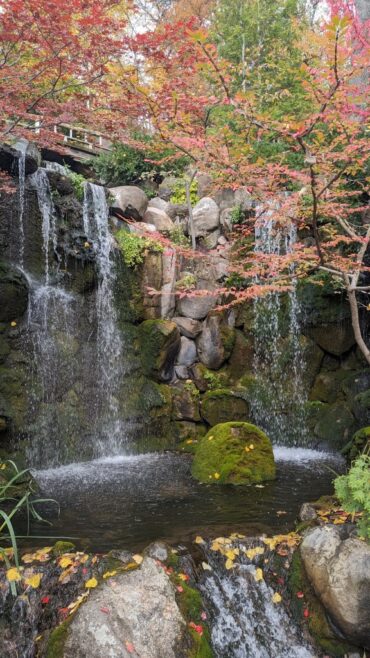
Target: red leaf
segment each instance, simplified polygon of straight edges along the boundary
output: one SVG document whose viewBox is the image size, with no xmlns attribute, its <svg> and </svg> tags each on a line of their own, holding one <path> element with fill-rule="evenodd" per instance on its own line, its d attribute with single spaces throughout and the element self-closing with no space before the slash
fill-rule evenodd
<svg viewBox="0 0 370 658">
<path fill-rule="evenodd" d="M 50 596 L 45 596 L 41 598 L 41 603 L 44 604 L 48 604 L 50 601 Z"/>
<path fill-rule="evenodd" d="M 131 654 L 133 654 L 135 651 L 134 645 L 130 642 L 126 641 L 125 644 L 127 651 Z"/>
<path fill-rule="evenodd" d="M 304 593 L 302 591 L 298 591 L 296 595 L 298 599 L 299 598 L 300 599 L 304 598 Z"/>
<path fill-rule="evenodd" d="M 110 610 L 106 607 L 101 607 L 100 609 L 103 613 L 108 614 L 110 613 Z"/>
<path fill-rule="evenodd" d="M 303 612 L 304 617 L 307 618 L 310 616 L 309 610 L 306 607 Z"/>
</svg>

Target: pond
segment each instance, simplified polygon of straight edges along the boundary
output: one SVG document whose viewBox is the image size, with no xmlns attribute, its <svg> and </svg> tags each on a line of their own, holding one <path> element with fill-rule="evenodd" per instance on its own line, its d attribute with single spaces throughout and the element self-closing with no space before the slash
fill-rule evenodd
<svg viewBox="0 0 370 658">
<path fill-rule="evenodd" d="M 332 493 L 333 470 L 340 471 L 342 463 L 338 456 L 307 449 L 275 448 L 275 456 L 277 463 L 277 478 L 274 482 L 248 486 L 231 486 L 202 485 L 193 480 L 190 474 L 191 457 L 174 453 L 160 453 L 135 456 L 121 456 L 74 464 L 35 472 L 42 496 L 55 499 L 60 504 L 60 516 L 56 517 L 54 505 L 45 505 L 41 512 L 51 521 L 53 525 L 33 524 L 32 534 L 47 537 L 71 537 L 78 547 L 99 552 L 117 548 L 140 550 L 153 540 L 163 539 L 171 543 L 189 543 L 197 533 L 210 537 L 238 530 L 250 535 L 291 531 L 302 503 Z M 45 538 L 38 541 L 45 544 Z"/>
</svg>

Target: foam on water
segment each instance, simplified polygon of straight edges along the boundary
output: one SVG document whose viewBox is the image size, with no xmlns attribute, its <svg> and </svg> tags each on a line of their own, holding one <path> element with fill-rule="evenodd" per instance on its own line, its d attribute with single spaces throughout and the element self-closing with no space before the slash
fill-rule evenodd
<svg viewBox="0 0 370 658">
<path fill-rule="evenodd" d="M 314 464 L 318 465 L 325 462 L 342 463 L 343 461 L 340 455 L 308 448 L 298 448 L 282 446 L 273 446 L 274 455 L 276 462 L 285 462 L 298 463 L 302 466 L 307 466 L 308 468 L 312 468 Z"/>
</svg>

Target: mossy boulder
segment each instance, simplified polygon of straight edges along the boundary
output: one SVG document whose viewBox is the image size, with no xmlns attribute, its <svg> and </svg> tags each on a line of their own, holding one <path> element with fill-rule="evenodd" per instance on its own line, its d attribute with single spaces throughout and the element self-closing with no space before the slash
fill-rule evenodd
<svg viewBox="0 0 370 658">
<path fill-rule="evenodd" d="M 335 448 L 340 449 L 346 444 L 354 428 L 355 420 L 348 405 L 345 402 L 339 401 L 331 405 L 323 405 L 318 414 L 317 418 L 317 422 L 314 428 L 315 435 L 320 439 L 328 443 Z"/>
<path fill-rule="evenodd" d="M 176 387 L 173 388 L 173 407 L 172 416 L 173 420 L 180 421 L 185 420 L 197 422 L 201 421 L 199 410 L 200 395 L 198 390 L 193 382 L 189 380 L 185 382 L 179 382 Z"/>
<path fill-rule="evenodd" d="M 221 389 L 206 392 L 201 403 L 201 416 L 211 427 L 223 423 L 234 421 L 247 421 L 249 418 L 249 404 L 243 397 L 243 390 Z"/>
<path fill-rule="evenodd" d="M 357 458 L 363 451 L 370 448 L 370 426 L 362 428 L 356 432 L 346 446 L 342 449 L 342 453 L 350 462 Z"/>
<path fill-rule="evenodd" d="M 247 372 L 253 370 L 254 352 L 254 348 L 252 336 L 250 335 L 245 336 L 241 330 L 235 330 L 235 340 L 232 352 L 229 360 L 228 367 L 231 381 L 235 382 Z"/>
<path fill-rule="evenodd" d="M 276 472 L 272 446 L 267 436 L 257 426 L 244 422 L 230 422 L 217 425 L 210 430 L 205 437 L 201 439 L 196 451 L 192 467 L 192 476 L 203 483 L 232 484 L 250 484 L 274 479 Z"/>
<path fill-rule="evenodd" d="M 142 362 L 143 367 L 145 374 L 158 381 L 166 382 L 171 380 L 173 376 L 174 364 L 180 348 L 180 334 L 178 328 L 175 323 L 168 320 L 158 320 L 147 320 L 142 323 L 139 328 L 139 338 Z"/>
</svg>

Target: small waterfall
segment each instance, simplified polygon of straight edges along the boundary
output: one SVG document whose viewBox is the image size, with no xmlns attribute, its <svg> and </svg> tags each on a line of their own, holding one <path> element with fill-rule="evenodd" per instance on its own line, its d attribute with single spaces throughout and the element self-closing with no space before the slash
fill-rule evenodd
<svg viewBox="0 0 370 658">
<path fill-rule="evenodd" d="M 20 140 L 16 147 L 20 154 L 18 162 L 19 188 L 19 256 L 18 263 L 21 268 L 23 268 L 24 262 L 24 220 L 25 198 L 25 182 L 26 174 L 25 176 L 26 164 L 26 154 L 28 143 L 26 140 Z"/>
<path fill-rule="evenodd" d="M 266 581 L 261 569 L 257 577 L 257 565 L 243 553 L 246 547 L 240 544 L 240 556 L 233 569 L 226 570 L 223 559 L 207 547 L 203 547 L 206 561 L 210 568 L 204 574 L 199 585 L 208 614 L 210 625 L 212 645 L 216 658 L 289 658 L 315 658 L 316 653 L 303 639 L 298 629 L 282 603 L 273 603 L 274 590 Z"/>
<path fill-rule="evenodd" d="M 30 175 L 30 181 L 33 187 L 36 189 L 39 207 L 42 218 L 42 226 L 43 248 L 45 259 L 45 265 L 44 269 L 45 279 L 45 284 L 48 285 L 49 281 L 49 251 L 51 246 L 55 254 L 57 247 L 56 220 L 55 210 L 48 177 L 45 169 L 39 168 L 36 173 Z"/>
<path fill-rule="evenodd" d="M 300 342 L 299 309 L 294 272 L 294 266 L 291 266 L 291 290 L 284 295 L 277 292 L 271 292 L 256 299 L 254 303 L 254 334 L 255 352 L 253 368 L 256 381 L 256 388 L 252 405 L 252 410 L 256 423 L 266 431 L 275 444 L 286 445 L 301 445 L 306 443 L 308 436 L 305 420 L 305 403 L 307 399 L 303 379 L 305 364 Z M 255 230 L 255 251 L 267 255 L 277 257 L 292 253 L 296 239 L 296 226 L 292 223 L 281 227 L 274 221 L 272 212 L 266 211 L 257 222 Z"/>
<path fill-rule="evenodd" d="M 58 173 L 65 176 L 68 176 L 68 170 L 66 166 L 62 165 L 58 162 L 44 161 L 43 163 L 43 167 L 48 170 L 51 171 Z"/>
<path fill-rule="evenodd" d="M 87 238 L 93 245 L 96 255 L 99 278 L 98 289 L 96 295 L 96 317 L 97 331 L 96 394 L 95 407 L 99 421 L 100 429 L 98 443 L 100 455 L 111 455 L 118 454 L 124 438 L 124 430 L 119 415 L 119 406 L 118 399 L 121 380 L 124 374 L 123 349 L 121 335 L 117 322 L 117 315 L 114 303 L 115 270 L 112 251 L 113 242 L 108 223 L 109 211 L 104 188 L 87 182 L 84 191 L 83 214 L 84 230 Z"/>
</svg>

